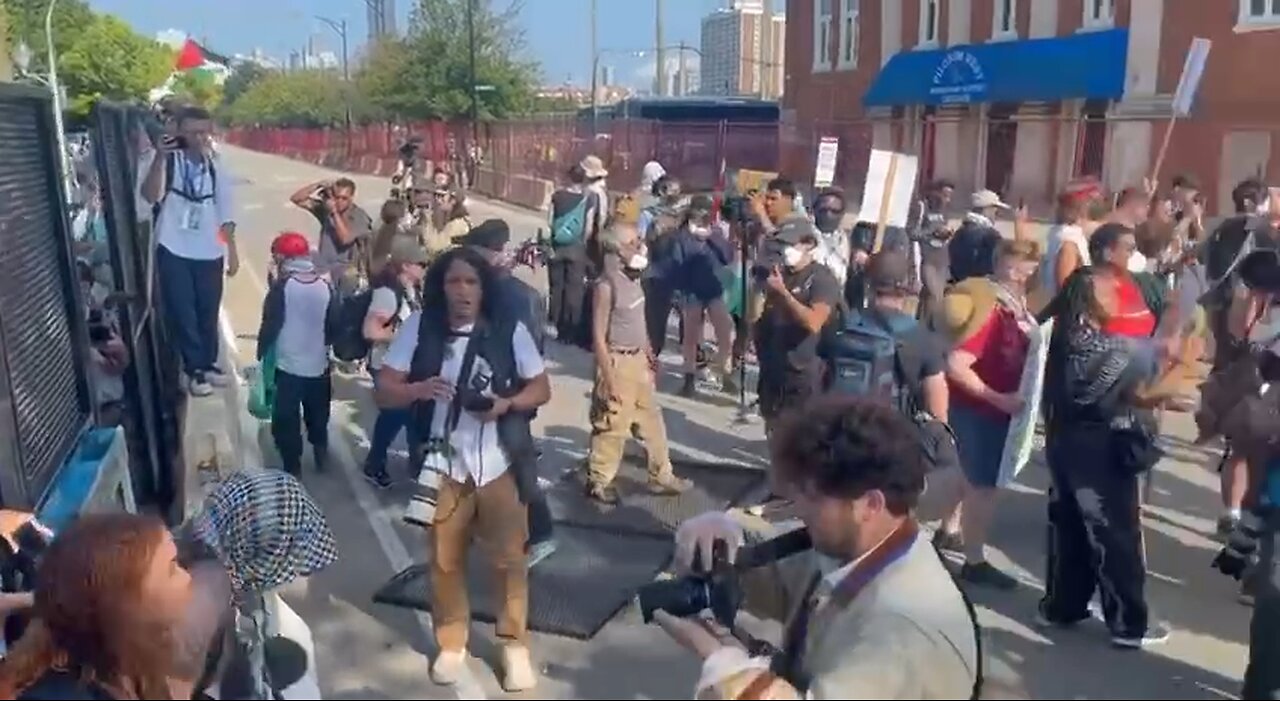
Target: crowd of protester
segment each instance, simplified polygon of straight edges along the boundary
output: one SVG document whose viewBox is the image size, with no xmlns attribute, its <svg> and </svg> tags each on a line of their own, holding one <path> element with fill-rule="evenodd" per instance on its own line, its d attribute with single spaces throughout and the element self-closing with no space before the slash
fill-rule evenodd
<svg viewBox="0 0 1280 701">
<path fill-rule="evenodd" d="M 545 341 L 582 348 L 594 358 L 588 453 L 581 476 L 584 496 L 607 506 L 621 502 L 615 481 L 627 439 L 645 444 L 650 492 L 673 498 L 694 486 L 674 472 L 660 402 L 663 351 L 679 349 L 679 395 L 726 392 L 746 404 L 745 366 L 756 367 L 755 402 L 775 457 L 769 497 L 817 510 L 827 499 L 848 499 L 876 513 L 881 545 L 862 543 L 853 550 L 877 552 L 894 537 L 917 572 L 937 579 L 910 514 L 933 523 L 932 547 L 961 556 L 960 585 L 1015 589 L 1020 581 L 987 561 L 986 545 L 1003 486 L 1006 446 L 1015 417 L 1030 409 L 1042 413 L 1049 478 L 1046 589 L 1037 612 L 1045 627 L 1070 627 L 1090 617 L 1095 595 L 1115 647 L 1132 648 L 1164 642 L 1170 632 L 1147 607 L 1140 513 L 1142 480 L 1158 459 L 1159 414 L 1178 405 L 1208 326 L 1218 369 L 1248 353 L 1231 319 L 1241 295 L 1228 284 L 1246 252 L 1277 247 L 1280 204 L 1262 182 L 1245 181 L 1232 194 L 1239 215 L 1210 231 L 1195 181 L 1179 176 L 1165 194 L 1152 182 L 1109 194 L 1094 180 L 1075 181 L 1062 191 L 1042 246 L 1025 212 L 988 189 L 972 193 L 965 212 L 950 211 L 956 188 L 946 180 L 926 184 L 904 229 L 853 221 L 844 191 L 819 190 L 806 213 L 796 184 L 782 176 L 737 197 L 690 196 L 657 162 L 646 165 L 642 190 L 617 197 L 601 159 L 591 155 L 569 169 L 550 201 L 546 298 L 515 276 L 510 228 L 501 219 L 473 223 L 457 179 L 446 169 L 406 179 L 403 194 L 385 202 L 376 224 L 356 203 L 356 183 L 346 179 L 306 184 L 290 198 L 319 223 L 318 246 L 298 232 L 276 237 L 258 341 L 258 358 L 271 367 L 271 428 L 286 474 L 264 473 L 276 482 L 231 485 L 226 509 L 174 537 L 146 516 L 87 517 L 57 536 L 40 561 L 41 584 L 32 600 L 4 601 L 17 609 L 34 605 L 34 624 L 0 667 L 0 692 L 21 698 L 171 698 L 207 688 L 209 650 L 234 644 L 224 622 L 257 592 L 333 562 L 332 541 L 300 484 L 306 434 L 316 471 L 325 470 L 334 360 L 370 374 L 379 411 L 363 476 L 379 489 L 395 486 L 387 452 L 403 430 L 409 446 L 412 520 L 430 528 L 435 682 L 456 684 L 466 663 L 471 610 L 465 575 L 472 541 L 483 541 L 493 570 L 503 688 L 518 693 L 538 683 L 528 635 L 529 570 L 556 550 L 550 514 L 539 480 L 532 418 L 551 399 Z M 207 116 L 187 109 L 171 121 L 176 139 L 160 142 L 144 171 L 140 193 L 154 208 L 160 283 L 192 395 L 206 394 L 226 376 L 217 365 L 215 315 L 223 278 L 238 266 L 226 173 L 208 149 Z M 922 645 L 907 650 L 908 668 L 933 658 L 947 673 L 929 682 L 890 674 L 873 684 L 847 677 L 876 659 L 832 661 L 824 685 L 865 683 L 889 698 L 942 698 L 981 680 L 951 586 L 904 581 L 956 606 L 945 619 L 925 622 L 957 647 L 948 657 Z M 289 503 L 316 541 L 288 572 L 236 564 L 227 551 L 230 525 L 255 489 Z M 878 475 L 879 487 L 851 485 L 800 428 L 810 411 L 853 465 L 906 464 L 904 437 L 922 437 L 924 464 Z M 1238 532 L 1253 485 L 1245 458 L 1223 458 L 1221 535 Z M 1040 406 L 1029 408 L 1023 380 L 1035 339 L 1052 319 Z M 94 337 L 102 374 L 123 372 L 117 337 Z M 80 269 L 86 303 L 100 305 L 89 235 Z M 1202 270 L 1204 295 L 1183 298 L 1188 270 Z M 719 533 L 734 529 L 710 518 L 681 531 Z M 202 543 L 215 574 L 196 566 L 186 551 Z M 696 635 L 668 616 L 662 624 L 684 643 Z M 849 649 L 865 649 L 859 622 L 849 621 Z M 247 579 L 270 570 L 271 584 Z M 111 624 L 129 632 L 104 639 Z"/>
</svg>

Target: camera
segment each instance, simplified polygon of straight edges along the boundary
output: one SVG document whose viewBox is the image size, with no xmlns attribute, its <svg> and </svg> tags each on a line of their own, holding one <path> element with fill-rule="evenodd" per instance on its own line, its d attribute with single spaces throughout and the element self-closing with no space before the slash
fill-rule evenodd
<svg viewBox="0 0 1280 701">
<path fill-rule="evenodd" d="M 1212 566 L 1222 573 L 1239 581 L 1258 563 L 1258 543 L 1263 527 L 1263 518 L 1251 512 L 1243 515 L 1236 527 L 1230 534 L 1225 545 L 1213 560 Z"/>
<path fill-rule="evenodd" d="M 110 341 L 113 335 L 113 331 L 100 309 L 94 309 L 89 311 L 87 318 L 88 335 L 91 342 L 96 345 L 102 344 Z"/>
<path fill-rule="evenodd" d="M 688 617 L 709 609 L 717 621 L 727 627 L 732 627 L 743 598 L 737 569 L 727 561 L 727 544 L 718 540 L 714 545 L 710 570 L 702 571 L 701 552 L 696 556 L 693 568 L 696 573 L 684 577 L 647 584 L 639 590 L 638 596 L 642 617 L 645 623 L 652 623 L 655 612 L 664 611 L 676 617 Z"/>
<path fill-rule="evenodd" d="M 770 275 L 774 269 L 779 269 L 784 266 L 786 245 L 772 236 L 763 240 L 758 252 L 757 259 L 750 272 L 757 282 L 763 283 Z"/>
<path fill-rule="evenodd" d="M 11 593 L 34 591 L 36 584 L 36 568 L 38 560 L 49 545 L 49 537 L 31 520 L 18 528 L 13 535 L 13 544 L 6 538 L 0 538 L 0 591 Z M 3 630 L 5 644 L 11 645 L 19 640 L 25 631 L 29 618 L 28 614 L 22 613 L 10 614 L 4 621 Z"/>
<path fill-rule="evenodd" d="M 458 389 L 460 406 L 466 411 L 477 414 L 484 414 L 492 410 L 495 403 L 494 398 L 485 394 L 491 384 L 491 378 L 484 374 L 476 374 L 467 385 L 460 385 Z"/>
</svg>

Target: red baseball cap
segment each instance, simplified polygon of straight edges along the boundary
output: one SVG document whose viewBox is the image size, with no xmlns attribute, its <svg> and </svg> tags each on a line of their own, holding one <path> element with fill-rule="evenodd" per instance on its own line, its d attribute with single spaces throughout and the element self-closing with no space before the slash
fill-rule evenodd
<svg viewBox="0 0 1280 701">
<path fill-rule="evenodd" d="M 274 239 L 271 246 L 272 255 L 283 258 L 295 258 L 310 256 L 310 246 L 308 240 L 303 234 L 296 232 L 283 232 Z"/>
</svg>

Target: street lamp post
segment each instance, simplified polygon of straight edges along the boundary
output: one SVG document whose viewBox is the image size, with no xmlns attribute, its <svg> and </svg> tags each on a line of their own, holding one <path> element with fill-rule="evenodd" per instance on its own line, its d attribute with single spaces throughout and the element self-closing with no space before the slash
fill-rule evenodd
<svg viewBox="0 0 1280 701">
<path fill-rule="evenodd" d="M 57 0 L 50 0 L 45 17 L 45 31 L 47 46 L 48 76 L 48 85 L 52 94 L 56 143 L 59 151 L 59 160 L 64 187 L 64 198 L 70 202 L 72 185 L 70 156 L 68 152 L 63 114 L 62 93 L 57 73 L 56 52 L 53 40 L 53 30 L 52 21 Z"/>
<path fill-rule="evenodd" d="M 469 76 L 471 107 L 472 137 L 472 153 L 477 151 L 479 142 L 478 111 L 479 102 L 476 70 L 477 52 L 474 16 L 475 0 L 467 0 L 467 21 L 469 41 Z"/>
<path fill-rule="evenodd" d="M 342 63 L 344 86 L 345 120 L 346 126 L 349 131 L 352 124 L 349 83 L 350 79 L 349 68 L 348 41 L 348 31 L 346 19 L 337 21 L 321 16 L 316 16 L 316 19 L 324 23 L 338 35 L 341 41 Z"/>
</svg>

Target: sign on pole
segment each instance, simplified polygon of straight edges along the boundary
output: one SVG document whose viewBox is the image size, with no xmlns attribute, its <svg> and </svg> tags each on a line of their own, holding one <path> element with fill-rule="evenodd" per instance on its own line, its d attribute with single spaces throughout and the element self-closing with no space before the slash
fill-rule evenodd
<svg viewBox="0 0 1280 701">
<path fill-rule="evenodd" d="M 872 251 L 878 253 L 886 226 L 906 227 L 911 207 L 918 167 L 918 161 L 915 156 L 882 150 L 873 150 L 870 155 L 858 221 L 877 224 L 876 237 Z"/>
<path fill-rule="evenodd" d="M 1200 38 L 1194 38 L 1188 51 L 1181 76 L 1171 105 L 1172 115 L 1166 126 L 1162 141 L 1153 166 L 1150 181 L 1157 183 L 1170 144 L 1174 126 L 1179 117 L 1185 117 L 1190 114 L 1198 88 L 1203 76 L 1212 44 L 1211 40 Z"/>
<path fill-rule="evenodd" d="M 839 137 L 822 137 L 818 147 L 814 179 L 814 185 L 816 189 L 820 189 L 830 187 L 834 181 L 837 161 Z"/>
<path fill-rule="evenodd" d="M 1180 117 L 1186 117 L 1190 114 L 1198 88 L 1203 76 L 1212 44 L 1212 40 L 1201 38 L 1194 38 L 1188 51 L 1181 76 L 1173 100 L 1173 113 Z"/>
</svg>

